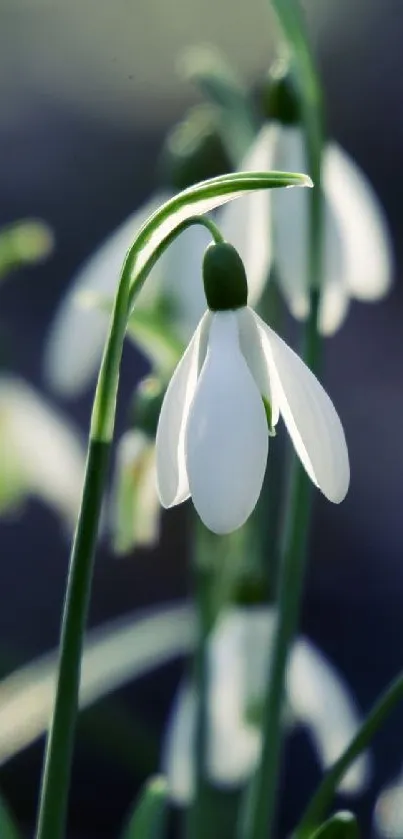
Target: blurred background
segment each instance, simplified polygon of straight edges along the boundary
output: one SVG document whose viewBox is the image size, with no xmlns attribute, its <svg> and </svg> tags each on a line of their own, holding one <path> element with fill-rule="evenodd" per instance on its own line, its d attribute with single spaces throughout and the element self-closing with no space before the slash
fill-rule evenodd
<svg viewBox="0 0 403 839">
<path fill-rule="evenodd" d="M 55 232 L 55 253 L 44 264 L 18 272 L 1 289 L 0 323 L 11 368 L 46 393 L 42 370 L 44 343 L 51 316 L 77 268 L 96 246 L 155 190 L 157 158 L 166 132 L 198 98 L 195 89 L 177 76 L 178 59 L 185 47 L 199 42 L 217 45 L 247 82 L 253 84 L 273 59 L 274 32 L 268 2 L 257 0 L 242 4 L 209 0 L 71 0 L 63 5 L 53 0 L 0 0 L 0 226 L 26 216 L 44 218 Z M 388 299 L 374 306 L 353 304 L 345 326 L 326 344 L 324 379 L 345 425 L 352 463 L 352 484 L 346 501 L 339 509 L 315 496 L 315 515 L 309 573 L 301 629 L 332 659 L 351 686 L 361 709 L 366 711 L 389 679 L 402 667 L 403 609 L 403 444 L 401 435 L 403 338 L 401 155 L 403 144 L 403 7 L 394 0 L 309 0 L 305 6 L 325 90 L 329 131 L 358 162 L 372 183 L 387 213 L 395 250 L 395 285 Z M 183 665 L 179 662 L 114 694 L 112 702 L 83 715 L 74 765 L 70 818 L 73 839 L 115 837 L 139 783 L 158 765 L 158 742 Z M 0 664 L 4 673 L 57 644 L 69 545 L 58 520 L 43 506 L 32 500 L 22 516 L 0 521 Z M 184 510 L 175 510 L 165 519 L 159 548 L 116 559 L 103 544 L 98 552 L 90 618 L 91 625 L 147 605 L 181 598 L 189 589 Z M 28 836 L 33 828 L 43 746 L 42 741 L 5 764 L 0 771 L 0 786 Z M 375 775 L 370 789 L 356 807 L 368 832 L 375 793 L 399 771 L 403 758 L 403 709 L 399 710 L 375 742 Z M 284 830 L 290 827 L 317 779 L 318 770 L 301 734 L 291 740 L 285 778 Z M 132 388 L 147 368 L 141 357 L 128 347 L 124 358 L 118 428 L 122 430 Z M 119 754 L 114 743 L 101 742 L 99 735 L 109 714 L 131 719 L 134 747 Z M 59 405 L 87 433 L 91 401 L 90 395 Z M 141 757 L 137 731 L 148 740 L 147 756 Z"/>
</svg>

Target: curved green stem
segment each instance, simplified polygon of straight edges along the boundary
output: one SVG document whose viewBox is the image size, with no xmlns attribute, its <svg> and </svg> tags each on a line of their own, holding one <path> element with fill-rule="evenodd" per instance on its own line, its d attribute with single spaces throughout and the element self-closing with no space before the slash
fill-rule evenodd
<svg viewBox="0 0 403 839">
<path fill-rule="evenodd" d="M 61 652 L 54 710 L 46 748 L 36 835 L 37 839 L 62 839 L 65 827 L 75 724 L 77 713 L 81 655 L 92 579 L 94 555 L 110 448 L 113 436 L 120 365 L 126 328 L 131 304 L 130 298 L 141 286 L 161 253 L 181 231 L 192 224 L 201 223 L 210 231 L 215 241 L 222 241 L 222 236 L 213 221 L 199 217 L 191 217 L 178 226 L 160 245 L 142 269 L 133 288 L 131 282 L 133 253 L 129 252 L 124 265 L 117 293 L 97 384 L 92 414 L 89 446 L 81 507 L 70 559 L 69 573 L 63 613 L 60 647 Z"/>
<path fill-rule="evenodd" d="M 401 673 L 391 684 L 377 701 L 348 747 L 324 777 L 309 804 L 300 822 L 293 835 L 297 839 L 307 839 L 320 824 L 326 815 L 337 786 L 352 763 L 362 752 L 366 748 L 383 724 L 385 720 L 403 699 L 403 673 Z"/>
<path fill-rule="evenodd" d="M 109 446 L 107 442 L 90 440 L 81 510 L 72 549 L 63 616 L 60 650 L 59 674 L 52 723 L 47 741 L 36 835 L 38 839 L 60 839 L 64 835 L 75 722 L 77 713 L 81 655 L 91 584 L 94 553 L 103 492 L 108 462 Z"/>
</svg>

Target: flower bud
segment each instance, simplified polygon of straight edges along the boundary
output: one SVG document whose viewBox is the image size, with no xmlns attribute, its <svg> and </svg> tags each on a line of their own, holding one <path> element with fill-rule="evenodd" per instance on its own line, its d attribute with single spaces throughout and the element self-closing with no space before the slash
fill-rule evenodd
<svg viewBox="0 0 403 839">
<path fill-rule="evenodd" d="M 215 311 L 235 310 L 247 306 L 248 285 L 244 265 L 238 253 L 232 245 L 227 242 L 209 245 L 204 254 L 203 267 L 203 276 L 204 288 L 208 306 L 210 310 Z"/>
<path fill-rule="evenodd" d="M 260 89 L 261 104 L 265 118 L 277 121 L 284 125 L 298 125 L 301 119 L 300 104 L 299 105 L 298 95 L 292 73 L 287 63 L 281 60 L 272 67 Z"/>
</svg>

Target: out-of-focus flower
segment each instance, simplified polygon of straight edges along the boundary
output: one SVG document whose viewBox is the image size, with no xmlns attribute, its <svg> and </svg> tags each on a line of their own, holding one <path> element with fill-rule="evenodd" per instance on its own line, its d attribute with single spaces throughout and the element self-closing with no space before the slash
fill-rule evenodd
<svg viewBox="0 0 403 839">
<path fill-rule="evenodd" d="M 374 830 L 374 836 L 378 839 L 403 839 L 403 769 L 400 775 L 393 782 L 383 789 L 377 801 L 375 808 L 373 824 Z"/>
<path fill-rule="evenodd" d="M 191 497 L 199 516 L 208 528 L 218 534 L 229 533 L 244 524 L 254 508 L 260 495 L 267 461 L 269 435 L 275 427 L 281 414 L 298 455 L 310 478 L 332 502 L 339 503 L 345 497 L 349 483 L 349 465 L 347 447 L 341 423 L 331 401 L 316 378 L 298 356 L 246 305 L 247 285 L 244 267 L 235 249 L 226 242 L 208 247 L 203 264 L 204 284 L 209 311 L 205 313 L 172 377 L 163 402 L 156 437 L 158 492 L 163 507 L 171 507 Z"/>
<path fill-rule="evenodd" d="M 78 510 L 85 467 L 85 451 L 77 433 L 71 425 L 25 382 L 14 377 L 1 376 L 0 381 L 0 514 L 13 511 L 29 496 L 36 496 L 59 514 L 69 528 L 74 525 Z"/>
<path fill-rule="evenodd" d="M 245 783 L 258 762 L 262 744 L 261 715 L 274 638 L 276 616 L 273 607 L 233 607 L 221 616 L 210 638 L 208 651 L 207 770 L 211 783 L 223 787 L 235 787 Z M 330 662 L 306 638 L 300 637 L 294 643 L 288 667 L 284 713 L 284 723 L 289 730 L 298 725 L 306 727 L 321 766 L 325 769 L 334 762 L 347 746 L 359 726 L 359 715 L 347 686 Z M 194 794 L 194 758 L 198 696 L 191 681 L 185 680 L 178 692 L 166 731 L 162 762 L 173 800 L 180 804 L 187 804 Z M 370 767 L 368 755 L 364 755 L 353 764 L 341 782 L 339 790 L 347 794 L 358 793 L 368 782 Z"/>
<path fill-rule="evenodd" d="M 392 274 L 392 249 L 384 213 L 368 180 L 349 156 L 335 143 L 328 143 L 324 149 L 322 182 L 324 198 L 324 262 L 323 285 L 319 322 L 321 333 L 331 335 L 341 326 L 345 318 L 351 298 L 368 302 L 382 298 L 390 290 Z M 235 202 L 231 209 L 234 216 L 241 212 L 243 216 L 232 222 L 232 229 L 225 228 L 225 235 L 238 249 L 244 261 L 248 276 L 258 275 L 256 282 L 258 286 L 266 281 L 272 261 L 275 265 L 277 279 L 292 314 L 298 319 L 305 319 L 309 311 L 309 197 L 304 190 L 273 190 L 246 196 L 243 202 Z M 308 171 L 303 132 L 297 125 L 283 125 L 278 122 L 272 122 L 261 129 L 252 148 L 240 165 L 241 170 L 270 170 Z M 244 232 L 244 243 L 236 230 L 236 224 L 239 230 L 254 231 L 253 236 Z M 249 251 L 245 250 L 249 242 Z"/>
</svg>

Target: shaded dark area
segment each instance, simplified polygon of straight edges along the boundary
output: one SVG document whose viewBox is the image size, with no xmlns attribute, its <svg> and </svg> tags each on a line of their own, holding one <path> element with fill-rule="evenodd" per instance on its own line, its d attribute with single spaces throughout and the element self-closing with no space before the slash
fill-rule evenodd
<svg viewBox="0 0 403 839">
<path fill-rule="evenodd" d="M 401 642 L 403 630 L 403 521 L 401 511 L 403 475 L 402 411 L 403 310 L 401 229 L 403 224 L 400 166 L 402 141 L 399 107 L 402 100 L 401 45 L 403 10 L 398 9 L 383 20 L 382 42 L 390 47 L 385 51 L 376 42 L 376 31 L 363 44 L 338 45 L 320 56 L 328 98 L 328 118 L 333 133 L 366 171 L 387 210 L 396 254 L 396 285 L 388 300 L 375 306 L 353 305 L 346 325 L 326 346 L 325 381 L 344 423 L 352 459 L 352 485 L 346 502 L 338 509 L 317 497 L 310 568 L 301 627 L 344 673 L 362 709 L 368 710 L 378 693 L 403 665 Z M 142 130 L 140 113 L 137 129 L 126 129 L 46 100 L 30 107 L 30 117 L 23 131 L 13 126 L 0 134 L 0 224 L 30 215 L 45 218 L 56 232 L 56 253 L 43 265 L 23 272 L 1 288 L 0 322 L 14 369 L 43 389 L 42 357 L 47 325 L 59 299 L 81 261 L 154 189 L 156 164 L 164 131 Z M 92 713 L 83 714 L 74 764 L 70 817 L 71 835 L 75 839 L 116 837 L 140 781 L 158 765 L 155 735 L 161 733 L 182 666 L 177 664 L 122 690 Z M 56 645 L 69 549 L 57 522 L 47 510 L 32 502 L 21 521 L 1 522 L 0 603 L 0 639 L 6 660 L 18 664 Z M 164 533 L 158 549 L 121 560 L 113 559 L 105 545 L 99 547 L 91 608 L 91 625 L 144 605 L 181 598 L 188 590 L 185 513 L 177 509 L 165 518 Z M 33 827 L 43 747 L 41 742 L 0 770 L 0 785 L 28 836 Z M 289 742 L 284 777 L 284 805 L 280 824 L 287 833 L 319 775 L 302 732 Z M 375 774 L 371 789 L 356 806 L 364 835 L 368 835 L 375 792 L 399 770 L 403 757 L 403 709 L 397 712 L 375 743 Z M 124 357 L 118 427 L 122 431 L 132 389 L 145 369 L 144 363 L 129 346 Z M 126 723 L 121 736 L 126 748 L 120 753 L 116 742 L 101 747 L 97 734 L 114 713 Z M 85 430 L 88 426 L 91 395 L 65 407 Z M 150 756 L 142 756 L 141 745 L 149 729 Z M 131 718 L 133 727 L 127 748 L 127 733 Z"/>
</svg>

